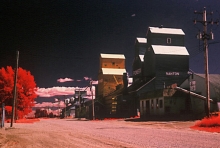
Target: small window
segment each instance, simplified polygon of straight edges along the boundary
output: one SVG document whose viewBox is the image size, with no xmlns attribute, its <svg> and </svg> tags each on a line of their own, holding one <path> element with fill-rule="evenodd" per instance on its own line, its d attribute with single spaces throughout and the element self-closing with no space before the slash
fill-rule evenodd
<svg viewBox="0 0 220 148">
<path fill-rule="evenodd" d="M 170 44 L 171 44 L 171 38 L 167 38 L 167 43 Z"/>
<path fill-rule="evenodd" d="M 104 66 L 107 66 L 107 64 L 104 64 Z"/>
<path fill-rule="evenodd" d="M 115 62 L 112 62 L 112 65 L 115 65 Z"/>
</svg>

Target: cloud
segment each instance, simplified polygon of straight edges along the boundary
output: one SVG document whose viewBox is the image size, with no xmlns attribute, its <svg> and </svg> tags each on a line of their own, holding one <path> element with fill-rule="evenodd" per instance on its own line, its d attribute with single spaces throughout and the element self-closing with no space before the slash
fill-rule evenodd
<svg viewBox="0 0 220 148">
<path fill-rule="evenodd" d="M 62 83 L 64 82 L 66 82 L 75 81 L 73 79 L 69 78 L 63 78 L 65 79 L 61 78 L 56 81 Z"/>
<path fill-rule="evenodd" d="M 137 14 L 132 14 L 131 17 L 135 17 L 136 15 Z"/>
<path fill-rule="evenodd" d="M 38 89 L 34 92 L 39 96 L 37 97 L 46 97 L 61 96 L 71 95 L 75 95 L 75 91 L 85 91 L 88 93 L 85 95 L 90 95 L 91 91 L 90 93 L 90 87 L 85 87 L 79 88 L 81 87 L 52 87 L 50 88 L 36 88 Z M 94 92 L 95 87 L 94 89 L 93 87 L 93 95 L 95 91 Z M 95 80 L 94 82 L 96 82 Z"/>
<path fill-rule="evenodd" d="M 38 88 L 36 92 L 35 93 L 40 97 L 50 97 L 62 95 L 74 95 L 75 93 L 75 87 L 54 87 L 50 88 Z"/>
<path fill-rule="evenodd" d="M 61 102 L 51 103 L 53 102 L 48 102 L 36 103 L 34 107 L 39 108 L 50 108 L 57 107 L 64 108 L 66 106 L 64 102 L 65 101 L 59 101 Z"/>
</svg>

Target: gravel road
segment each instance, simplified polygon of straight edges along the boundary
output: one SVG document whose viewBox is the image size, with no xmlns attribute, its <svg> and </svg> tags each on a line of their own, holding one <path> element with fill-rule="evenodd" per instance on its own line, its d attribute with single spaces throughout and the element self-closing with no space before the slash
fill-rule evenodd
<svg viewBox="0 0 220 148">
<path fill-rule="evenodd" d="M 200 131 L 196 131 L 189 128 L 195 122 L 130 122 L 122 120 L 86 121 L 88 120 L 66 119 L 41 119 L 41 121 L 33 123 L 34 124 L 15 123 L 13 128 L 9 128 L 9 124 L 7 122 L 4 129 L 0 129 L 0 147 L 5 148 L 37 148 L 41 147 L 50 148 L 74 148 L 78 147 L 103 148 L 109 148 L 113 147 L 128 148 L 155 147 L 172 148 L 176 147 L 181 148 L 181 147 L 206 148 L 215 148 L 220 147 L 220 133 L 212 133 Z"/>
</svg>

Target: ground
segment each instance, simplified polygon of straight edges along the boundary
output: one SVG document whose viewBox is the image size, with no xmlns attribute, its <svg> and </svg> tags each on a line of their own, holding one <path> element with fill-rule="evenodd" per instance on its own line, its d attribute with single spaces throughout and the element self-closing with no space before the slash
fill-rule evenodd
<svg viewBox="0 0 220 148">
<path fill-rule="evenodd" d="M 194 125 L 196 121 L 190 121 L 182 122 L 178 121 L 166 122 L 150 121 L 146 122 L 133 122 L 132 120 L 126 121 L 123 119 L 114 120 L 94 121 L 89 121 L 85 119 L 40 119 L 40 121 L 25 123 L 14 123 L 12 128 L 10 127 L 10 123 L 6 123 L 4 128 L 0 129 L 0 147 L 5 148 L 37 148 L 42 147 L 49 148 L 68 147 L 66 148 L 85 147 L 103 147 L 107 148 L 114 147 L 186 147 L 192 146 L 193 147 L 220 147 L 218 144 L 219 138 L 219 133 L 211 133 L 192 130 L 190 127 Z"/>
</svg>

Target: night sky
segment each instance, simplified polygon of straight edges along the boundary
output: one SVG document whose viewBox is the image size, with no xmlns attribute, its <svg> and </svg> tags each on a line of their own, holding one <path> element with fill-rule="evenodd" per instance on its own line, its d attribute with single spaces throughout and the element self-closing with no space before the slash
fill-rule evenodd
<svg viewBox="0 0 220 148">
<path fill-rule="evenodd" d="M 202 16 L 194 14 L 194 10 L 203 11 L 204 6 L 209 11 L 213 11 L 214 15 L 208 16 L 208 20 L 212 18 L 215 20 L 220 18 L 220 2 L 216 0 L 118 0 L 32 0 L 1 0 L 0 5 L 0 67 L 15 66 L 16 49 L 20 51 L 19 67 L 30 71 L 34 76 L 38 87 L 45 88 L 56 86 L 86 86 L 88 82 L 84 81 L 82 77 L 89 77 L 97 81 L 99 65 L 99 59 L 100 53 L 107 53 L 124 54 L 126 58 L 126 69 L 131 76 L 132 65 L 134 54 L 134 42 L 136 37 L 145 37 L 149 26 L 155 27 L 162 25 L 166 28 L 181 28 L 185 33 L 185 45 L 190 54 L 190 68 L 194 71 L 200 73 L 204 73 L 204 60 L 203 56 L 202 41 L 196 40 L 196 35 L 198 31 L 203 29 L 201 24 L 193 24 L 194 19 L 202 20 Z M 210 73 L 220 73 L 220 51 L 219 47 L 220 35 L 220 30 L 218 26 L 214 25 L 209 25 L 209 30 L 212 29 L 216 39 L 208 42 L 213 43 L 209 47 Z M 83 80 L 79 82 L 75 81 L 63 83 L 56 82 L 60 78 L 70 78 L 76 80 Z"/>
</svg>

